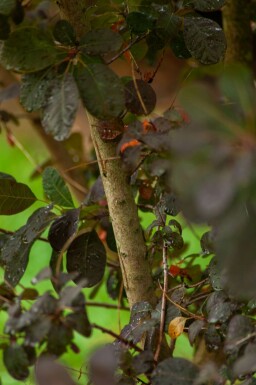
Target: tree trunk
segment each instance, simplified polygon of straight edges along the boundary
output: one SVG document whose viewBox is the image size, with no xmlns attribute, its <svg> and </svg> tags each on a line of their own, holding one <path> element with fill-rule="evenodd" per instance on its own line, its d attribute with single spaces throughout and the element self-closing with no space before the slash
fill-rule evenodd
<svg viewBox="0 0 256 385">
<path fill-rule="evenodd" d="M 97 131 L 97 127 L 101 123 L 97 120 L 89 116 L 90 129 L 98 161 L 109 209 L 111 219 L 116 240 L 125 289 L 130 307 L 132 307 L 136 302 L 147 301 L 155 306 L 157 300 L 155 295 L 149 262 L 146 256 L 146 248 L 136 206 L 131 188 L 128 180 L 128 176 L 122 167 L 121 160 L 113 160 L 105 161 L 105 159 L 116 157 L 116 145 L 103 142 L 99 136 Z M 62 14 L 73 26 L 76 31 L 77 36 L 80 37 L 87 30 L 86 25 L 85 10 L 88 6 L 88 3 L 78 0 L 60 0 L 59 4 Z"/>
<path fill-rule="evenodd" d="M 223 25 L 225 34 L 227 41 L 227 50 L 225 59 L 226 63 L 234 63 L 238 62 L 246 64 L 251 66 L 253 62 L 253 34 L 251 26 L 252 8 L 253 0 L 248 0 L 241 2 L 241 0 L 226 0 L 226 4 L 223 8 Z"/>
</svg>

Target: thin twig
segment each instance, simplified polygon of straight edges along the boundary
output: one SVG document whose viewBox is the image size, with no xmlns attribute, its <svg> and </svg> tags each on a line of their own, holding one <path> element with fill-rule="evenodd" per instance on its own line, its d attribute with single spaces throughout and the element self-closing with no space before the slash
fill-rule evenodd
<svg viewBox="0 0 256 385">
<path fill-rule="evenodd" d="M 98 160 L 94 160 L 94 161 L 80 163 L 80 164 L 70 167 L 69 168 L 64 170 L 64 172 L 72 171 L 73 170 L 79 168 L 86 167 L 90 165 L 98 164 Z M 105 159 L 104 158 L 104 162 L 115 160 L 119 160 L 122 158 L 119 156 L 114 156 L 116 157 L 112 157 Z"/>
<path fill-rule="evenodd" d="M 134 349 L 135 351 L 139 352 L 143 352 L 143 349 L 142 349 L 135 344 L 131 341 L 128 340 L 117 334 L 111 330 L 94 323 L 90 325 L 92 326 L 92 328 L 98 329 L 104 333 L 108 334 L 118 340 Z"/>
<path fill-rule="evenodd" d="M 130 308 L 125 306 L 119 306 L 119 305 L 103 303 L 99 302 L 94 302 L 94 301 L 92 302 L 86 302 L 86 306 L 97 307 L 101 307 L 109 309 L 120 310 L 130 311 Z"/>
<path fill-rule="evenodd" d="M 157 363 L 159 357 L 163 338 L 164 334 L 165 323 L 166 311 L 166 302 L 168 287 L 168 252 L 167 254 L 168 249 L 166 243 L 164 242 L 163 248 L 163 252 L 162 256 L 163 260 L 164 283 L 163 291 L 162 295 L 161 312 L 160 327 L 159 334 L 159 338 L 156 350 L 154 357 L 154 359 Z"/>
<path fill-rule="evenodd" d="M 166 294 L 166 297 L 168 300 L 170 302 L 184 313 L 191 317 L 192 318 L 201 320 L 205 320 L 205 318 L 196 314 L 195 314 L 184 308 L 182 306 L 175 302 Z"/>
<path fill-rule="evenodd" d="M 110 64 L 120 57 L 126 52 L 130 50 L 131 47 L 137 43 L 145 38 L 147 34 L 142 34 L 144 35 L 138 36 L 133 40 L 125 47 L 119 52 L 109 60 L 105 62 L 108 66 Z"/>
</svg>

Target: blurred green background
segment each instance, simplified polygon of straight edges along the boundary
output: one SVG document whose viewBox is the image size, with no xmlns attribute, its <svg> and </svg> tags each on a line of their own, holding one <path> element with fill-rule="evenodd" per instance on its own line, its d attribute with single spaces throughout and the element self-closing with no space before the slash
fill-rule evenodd
<svg viewBox="0 0 256 385">
<path fill-rule="evenodd" d="M 10 146 L 3 131 L 0 136 L 0 171 L 11 174 L 20 182 L 28 184 L 37 197 L 42 199 L 43 197 L 41 178 L 31 179 L 31 175 L 34 170 L 34 165 L 28 160 L 23 151 L 15 146 Z M 80 376 L 79 371 L 86 372 L 86 358 L 100 345 L 112 340 L 109 336 L 98 331 L 94 330 L 91 338 L 87 339 L 76 334 L 75 343 L 80 347 L 80 353 L 76 354 L 70 350 L 66 354 L 62 356 L 62 361 L 67 368 L 72 368 L 71 372 L 78 383 L 84 384 L 86 381 L 84 373 Z M 44 267 L 48 265 L 50 254 L 50 249 L 47 243 L 43 242 L 37 241 L 32 248 L 28 268 L 21 282 L 22 285 L 26 287 L 31 286 L 31 279 Z M 35 163 L 39 164 L 48 158 L 47 151 L 35 133 L 29 131 L 29 134 L 19 132 L 15 134 L 20 142 L 29 153 Z M 119 333 L 119 318 L 117 310 L 107 309 L 103 308 L 89 307 L 88 309 L 89 319 L 93 322 L 113 330 Z M 27 219 L 38 205 L 39 208 L 42 204 L 37 203 L 25 211 L 17 215 L 11 216 L 0 216 L 0 228 L 7 230 L 14 231 L 26 223 Z M 185 221 L 183 221 L 184 232 L 183 233 L 185 242 L 189 244 L 186 255 L 194 253 L 200 252 L 200 245 L 197 238 L 187 225 Z M 178 338 L 175 350 L 175 356 L 186 358 L 192 358 L 192 349 L 185 334 Z M 11 385 L 20 383 L 9 376 L 4 367 L 1 359 L 0 364 L 1 379 L 4 385 Z M 103 286 L 94 300 L 101 302 L 116 303 L 108 298 Z M 141 214 L 142 224 L 145 229 L 151 221 L 154 215 L 148 214 Z M 51 283 L 44 281 L 35 287 L 41 292 L 52 289 Z M 120 313 L 120 318 L 122 327 L 129 321 L 129 312 L 125 312 Z M 0 318 L 1 333 L 7 315 L 1 311 Z M 31 378 L 24 382 L 26 385 L 33 384 L 33 374 Z M 200 236 L 204 230 L 196 227 L 196 233 Z M 87 298 L 91 289 L 83 289 Z M 200 263 L 207 264 L 207 261 L 200 258 Z M 21 287 L 16 287 L 18 292 L 22 290 Z M 1 270 L 1 279 L 3 279 L 3 273 Z"/>
</svg>

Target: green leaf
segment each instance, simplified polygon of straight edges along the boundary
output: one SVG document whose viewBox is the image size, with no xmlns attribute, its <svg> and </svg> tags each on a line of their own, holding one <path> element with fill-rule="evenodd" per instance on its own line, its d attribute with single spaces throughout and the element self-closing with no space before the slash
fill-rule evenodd
<svg viewBox="0 0 256 385">
<path fill-rule="evenodd" d="M 154 27 L 155 21 L 151 16 L 145 13 L 139 12 L 130 12 L 127 17 L 126 21 L 129 27 L 133 33 L 137 33 L 139 34 L 147 31 L 152 29 Z"/>
<path fill-rule="evenodd" d="M 75 46 L 76 42 L 76 37 L 75 32 L 72 26 L 68 21 L 64 20 L 59 20 L 55 25 L 53 31 L 53 35 L 56 40 L 61 43 L 65 45 Z"/>
<path fill-rule="evenodd" d="M 124 90 L 121 81 L 117 75 L 109 68 L 106 65 L 98 63 L 87 64 L 87 67 L 78 67 L 76 74 L 76 79 L 81 98 L 85 107 L 86 107 L 91 114 L 100 119 L 110 119 L 114 117 L 118 117 L 124 109 Z"/>
<path fill-rule="evenodd" d="M 29 112 L 38 110 L 46 105 L 48 98 L 48 92 L 53 78 L 53 74 L 48 70 L 46 71 L 27 74 L 22 77 L 22 81 L 20 91 L 20 102 L 25 109 Z"/>
<path fill-rule="evenodd" d="M 51 37 L 47 32 L 31 27 L 25 27 L 16 30 L 10 34 L 9 38 L 5 41 L 1 56 L 1 63 L 9 70 L 13 70 L 19 72 L 34 72 L 39 71 L 58 62 L 58 55 L 60 58 L 61 52 L 57 50 Z"/>
<path fill-rule="evenodd" d="M 82 280 L 86 281 L 83 287 L 91 287 L 95 285 L 100 282 L 103 277 L 105 269 L 106 261 L 106 252 L 104 246 L 100 240 L 96 232 L 93 229 L 93 231 L 83 234 L 78 237 L 73 241 L 68 249 L 67 254 L 67 271 L 70 273 L 75 272 L 79 273 L 78 277 L 74 280 L 77 283 Z"/>
<path fill-rule="evenodd" d="M 0 215 L 12 215 L 21 212 L 32 205 L 37 199 L 34 194 L 27 185 L 20 183 L 8 178 L 0 178 Z"/>
<path fill-rule="evenodd" d="M 223 59 L 225 54 L 226 48 L 226 40 L 223 31 L 219 25 L 215 22 L 209 19 L 204 18 L 200 17 L 185 17 L 184 20 L 184 38 L 187 48 L 193 57 L 200 61 L 203 64 L 215 64 Z"/>
<path fill-rule="evenodd" d="M 52 89 L 45 106 L 43 112 L 42 124 L 46 132 L 54 136 L 55 139 L 61 141 L 68 138 L 70 134 L 70 131 L 74 122 L 79 103 L 79 95 L 77 87 L 72 75 L 68 75 L 61 78 L 56 78 L 51 84 Z"/>
<path fill-rule="evenodd" d="M 204 12 L 206 12 L 218 10 L 224 5 L 226 0 L 184 0 L 183 3 L 184 6 L 188 7 L 192 7 L 197 10 Z"/>
<path fill-rule="evenodd" d="M 10 15 L 11 13 L 14 9 L 16 5 L 16 0 L 1 0 L 0 5 L 0 14 L 5 15 Z"/>
<path fill-rule="evenodd" d="M 183 358 L 169 358 L 159 363 L 152 375 L 152 385 L 193 385 L 195 380 L 199 373 L 199 370 L 197 366 Z"/>
<path fill-rule="evenodd" d="M 48 198 L 54 203 L 64 207 L 74 207 L 74 204 L 69 190 L 65 182 L 59 173 L 55 168 L 51 167 L 48 167 L 44 170 L 43 175 L 43 185 L 44 191 Z"/>
<path fill-rule="evenodd" d="M 123 43 L 123 40 L 120 34 L 109 29 L 95 29 L 97 30 L 92 30 L 82 37 L 80 43 L 81 50 L 84 54 L 93 55 L 99 55 L 107 53 L 112 52 L 118 51 L 121 47 Z"/>
<path fill-rule="evenodd" d="M 29 373 L 29 361 L 26 353 L 23 347 L 15 343 L 13 343 L 5 349 L 3 353 L 3 358 L 4 364 L 6 367 L 10 375 L 14 378 L 21 381 L 26 379 L 28 377 Z"/>
<path fill-rule="evenodd" d="M 29 218 L 26 224 L 13 234 L 4 244 L 1 250 L 0 257 L 1 266 L 3 266 L 5 270 L 5 278 L 12 287 L 16 286 L 25 272 L 27 266 L 31 248 L 34 242 L 48 226 L 55 216 L 51 211 L 52 207 L 48 206 L 36 210 Z"/>
</svg>

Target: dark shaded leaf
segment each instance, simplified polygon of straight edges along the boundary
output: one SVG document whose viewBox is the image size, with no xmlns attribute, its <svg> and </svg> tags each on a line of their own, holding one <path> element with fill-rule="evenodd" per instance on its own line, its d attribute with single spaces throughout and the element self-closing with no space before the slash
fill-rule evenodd
<svg viewBox="0 0 256 385">
<path fill-rule="evenodd" d="M 21 300 L 35 300 L 39 295 L 38 291 L 36 289 L 30 288 L 25 288 L 19 296 Z"/>
<path fill-rule="evenodd" d="M 76 37 L 75 32 L 71 24 L 66 20 L 58 20 L 54 27 L 53 32 L 54 39 L 61 43 L 65 45 L 74 46 L 76 43 Z"/>
<path fill-rule="evenodd" d="M 66 321 L 68 325 L 82 335 L 86 337 L 89 337 L 91 334 L 91 326 L 88 319 L 86 312 L 84 310 L 82 313 L 81 309 L 79 312 L 77 312 L 70 314 L 66 317 Z"/>
<path fill-rule="evenodd" d="M 211 261 L 208 268 L 210 281 L 211 285 L 215 291 L 224 289 L 223 288 L 221 277 L 220 268 L 218 261 L 214 256 Z"/>
<path fill-rule="evenodd" d="M 256 353 L 252 354 L 248 354 L 248 353 L 237 359 L 234 365 L 233 370 L 235 376 L 244 376 L 244 375 L 252 373 L 256 371 Z"/>
<path fill-rule="evenodd" d="M 4 40 L 8 39 L 10 32 L 10 23 L 9 25 L 8 17 L 4 16 L 5 15 L 0 15 L 0 40 Z"/>
<path fill-rule="evenodd" d="M 115 300 L 118 298 L 120 291 L 122 281 L 122 277 L 120 271 L 116 269 L 112 269 L 114 270 L 110 270 L 109 275 L 108 275 L 106 284 L 107 288 L 107 292 L 110 297 L 114 300 Z"/>
<path fill-rule="evenodd" d="M 198 60 L 203 64 L 214 64 L 218 62 L 223 59 L 226 49 L 226 43 L 225 36 L 220 26 L 215 22 L 209 19 L 198 17 L 184 17 L 184 29 L 183 33 L 185 42 L 188 49 L 192 56 Z"/>
<path fill-rule="evenodd" d="M 198 335 L 199 335 L 203 328 L 205 324 L 206 323 L 202 320 L 196 320 L 191 324 L 190 325 L 188 329 L 188 336 L 190 344 L 193 346 Z"/>
<path fill-rule="evenodd" d="M 43 185 L 44 191 L 48 198 L 54 203 L 64 207 L 73 207 L 74 205 L 70 192 L 65 182 L 62 177 L 56 169 L 52 167 L 48 167 L 44 170 L 43 175 Z"/>
<path fill-rule="evenodd" d="M 3 357 L 4 365 L 5 365 L 10 375 L 14 378 L 21 381 L 26 379 L 28 377 L 29 373 L 29 361 L 26 353 L 23 347 L 15 343 L 13 343 L 5 349 L 4 348 Z"/>
<path fill-rule="evenodd" d="M 118 51 L 121 47 L 123 43 L 123 40 L 120 34 L 109 29 L 96 29 L 90 31 L 82 37 L 80 41 L 81 51 L 86 54 L 91 55 L 100 55 L 105 53 Z"/>
<path fill-rule="evenodd" d="M 163 197 L 163 201 L 162 203 L 164 207 L 164 212 L 169 215 L 174 216 L 178 215 L 179 211 L 180 213 L 181 208 L 176 195 L 172 193 L 168 194 L 165 194 Z"/>
<path fill-rule="evenodd" d="M 34 346 L 44 340 L 44 339 L 47 335 L 51 327 L 51 320 L 50 318 L 45 316 L 41 316 L 40 318 L 35 321 L 31 324 L 29 326 L 26 330 L 26 334 L 24 342 L 26 346 Z"/>
<path fill-rule="evenodd" d="M 89 378 L 91 382 L 95 385 L 113 385 L 116 383 L 115 378 L 115 372 L 117 368 L 118 364 L 118 357 L 116 348 L 113 344 L 109 344 L 101 348 L 96 351 L 92 356 L 89 362 Z"/>
<path fill-rule="evenodd" d="M 224 5 L 226 0 L 184 0 L 183 3 L 186 6 L 195 8 L 197 10 L 204 12 L 210 11 L 214 11 L 220 9 Z"/>
<path fill-rule="evenodd" d="M 53 79 L 53 73 L 47 69 L 46 71 L 42 71 L 34 73 L 26 74 L 22 77 L 20 92 L 20 102 L 25 109 L 29 112 L 38 110 L 46 105 L 48 101 L 49 94 L 49 90 L 52 85 Z"/>
<path fill-rule="evenodd" d="M 1 55 L 1 63 L 9 70 L 14 70 L 18 72 L 34 72 L 39 71 L 54 64 L 59 61 L 58 56 L 60 54 L 54 45 L 54 43 L 50 35 L 42 30 L 31 27 L 23 27 L 25 28 L 20 28 L 11 33 L 9 37 L 5 42 Z"/>
<path fill-rule="evenodd" d="M 112 70 L 105 65 L 100 63 L 94 63 L 86 65 L 86 68 L 82 67 L 77 68 L 76 79 L 81 98 L 85 107 L 86 107 L 91 114 L 100 119 L 110 119 L 114 117 L 118 117 L 124 109 L 124 93 L 123 86 L 120 79 L 118 77 Z M 109 92 L 110 88 L 112 92 Z"/>
<path fill-rule="evenodd" d="M 158 364 L 157 368 L 154 371 L 152 375 L 152 385 L 193 385 L 195 378 L 199 375 L 199 370 L 196 365 L 184 359 L 180 358 L 168 358 Z"/>
<path fill-rule="evenodd" d="M 145 351 L 139 354 L 134 357 L 131 364 L 133 369 L 137 375 L 149 372 L 151 372 L 153 368 L 154 361 L 154 357 L 153 352 L 149 351 Z"/>
<path fill-rule="evenodd" d="M 41 356 L 37 361 L 35 368 L 35 374 L 37 385 L 57 385 L 58 383 L 62 385 L 75 385 L 75 383 L 65 368 L 54 360 L 54 358 L 49 356 Z"/>
<path fill-rule="evenodd" d="M 5 278 L 11 286 L 16 286 L 25 272 L 27 266 L 30 250 L 34 242 L 48 226 L 55 216 L 51 211 L 52 207 L 49 206 L 42 208 L 35 211 L 29 218 L 26 224 L 13 234 L 5 244 L 1 251 L 0 260 L 5 269 Z"/>
<path fill-rule="evenodd" d="M 12 175 L 2 172 L 0 172 L 0 180 L 3 179 L 9 179 L 15 182 L 16 182 L 16 180 Z"/>
<path fill-rule="evenodd" d="M 249 336 L 254 330 L 254 328 L 252 320 L 248 317 L 241 315 L 235 315 L 231 320 L 229 323 L 225 343 L 225 350 L 230 353 L 239 351 L 239 349 L 248 341 L 243 339 Z"/>
<path fill-rule="evenodd" d="M 70 344 L 73 338 L 73 333 L 71 328 L 67 327 L 62 323 L 53 323 L 50 330 L 48 334 L 47 347 L 47 352 L 54 355 L 59 356 L 66 352 L 67 348 Z"/>
<path fill-rule="evenodd" d="M 183 33 L 180 30 L 179 32 L 171 41 L 170 45 L 173 52 L 175 56 L 181 59 L 187 59 L 191 57 L 191 53 L 188 50 L 186 46 Z"/>
<path fill-rule="evenodd" d="M 214 245 L 213 243 L 214 239 L 213 234 L 211 231 L 207 231 L 209 232 L 204 233 L 201 238 L 200 240 L 200 244 L 203 252 L 206 254 L 210 254 L 214 253 Z"/>
<path fill-rule="evenodd" d="M 155 19 L 154 19 L 148 14 L 140 12 L 131 12 L 127 15 L 126 22 L 133 33 L 138 34 L 145 32 L 152 29 L 153 28 L 155 23 Z"/>
<path fill-rule="evenodd" d="M 37 199 L 34 194 L 27 185 L 17 182 L 12 179 L 8 178 L 1 178 L 0 183 L 0 215 L 11 215 L 16 214 L 23 211 L 27 208 L 31 206 Z"/>
<path fill-rule="evenodd" d="M 212 323 L 216 323 L 218 322 L 223 323 L 227 321 L 230 316 L 231 316 L 234 309 L 233 305 L 228 299 L 224 292 L 220 291 L 218 291 L 209 295 L 208 300 L 207 298 L 206 308 L 208 315 L 208 322 Z"/>
<path fill-rule="evenodd" d="M 74 209 L 66 211 L 64 215 L 56 219 L 52 224 L 49 230 L 48 239 L 52 247 L 56 251 L 60 251 L 64 246 L 65 242 L 76 232 L 78 227 L 80 210 L 78 209 Z"/>
<path fill-rule="evenodd" d="M 219 350 L 222 346 L 223 345 L 221 337 L 218 331 L 215 326 L 216 325 L 209 325 L 206 331 L 205 332 L 205 343 L 207 347 L 208 351 L 215 351 Z"/>
<path fill-rule="evenodd" d="M 43 113 L 42 124 L 46 132 L 54 136 L 55 140 L 61 141 L 68 138 L 70 134 L 70 131 L 74 122 L 76 114 L 79 104 L 79 95 L 77 87 L 75 82 L 73 76 L 68 74 L 63 76 L 62 78 L 55 78 L 51 85 L 51 92 L 44 107 Z"/>
<path fill-rule="evenodd" d="M 16 5 L 16 0 L 1 0 L 0 5 L 0 14 L 5 15 L 10 15 L 11 13 L 14 9 Z"/>
<path fill-rule="evenodd" d="M 106 260 L 106 253 L 105 249 L 96 232 L 93 229 L 93 231 L 83 234 L 76 238 L 71 244 L 68 249 L 67 254 L 67 271 L 71 273 L 72 272 L 77 272 L 79 273 L 78 277 L 74 280 L 77 284 L 81 279 L 86 280 L 84 287 L 91 287 L 95 285 L 100 282 L 103 276 L 105 270 Z"/>
<path fill-rule="evenodd" d="M 127 109 L 131 112 L 137 115 L 147 115 L 151 113 L 154 109 L 156 105 L 156 95 L 153 89 L 149 84 L 144 81 L 140 79 L 136 79 L 136 87 L 133 79 L 125 85 L 125 104 Z"/>
<path fill-rule="evenodd" d="M 179 309 L 174 305 L 169 302 L 168 302 L 166 307 L 165 324 L 165 332 L 167 333 L 170 322 L 174 319 L 181 316 L 181 313 Z M 152 313 L 152 318 L 158 321 L 160 325 L 161 314 L 162 302 L 161 300 L 156 307 L 156 308 Z"/>
</svg>

